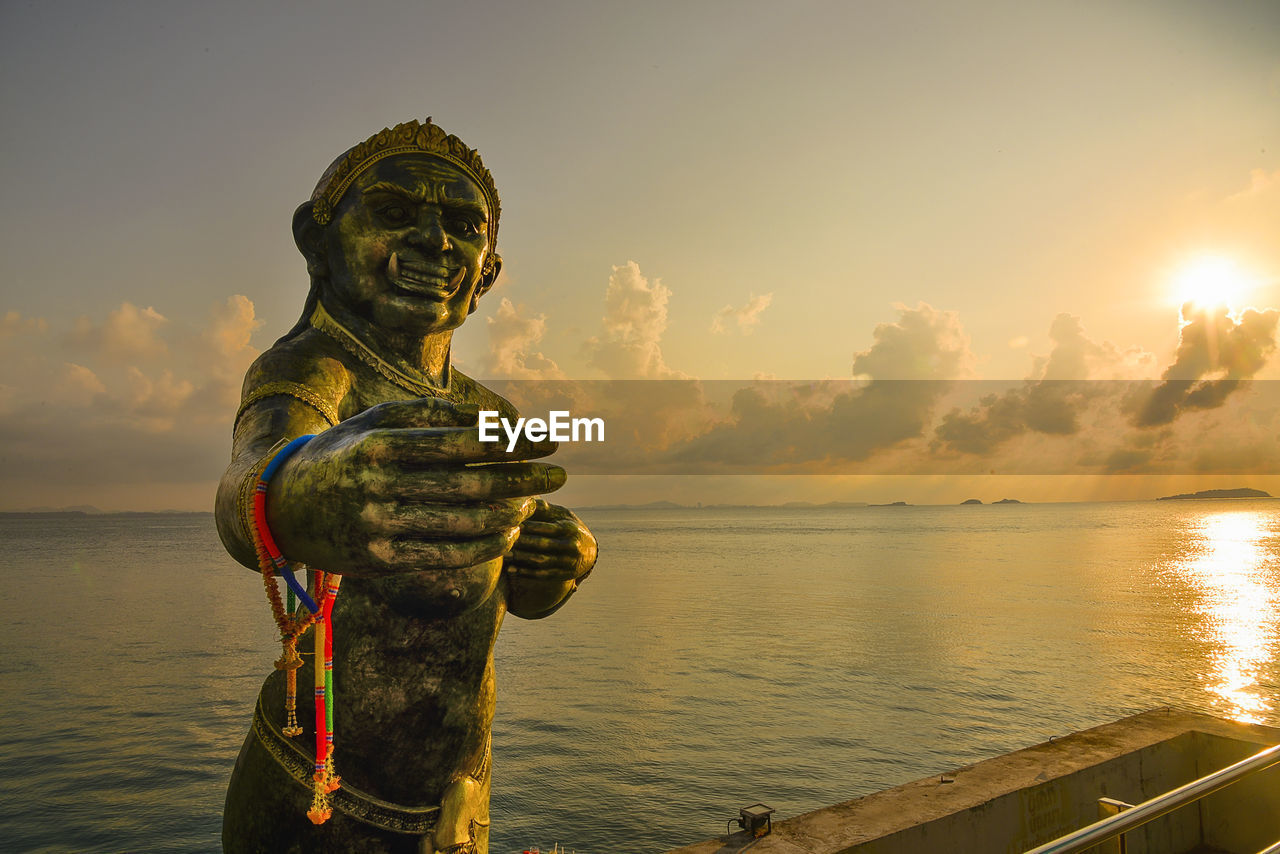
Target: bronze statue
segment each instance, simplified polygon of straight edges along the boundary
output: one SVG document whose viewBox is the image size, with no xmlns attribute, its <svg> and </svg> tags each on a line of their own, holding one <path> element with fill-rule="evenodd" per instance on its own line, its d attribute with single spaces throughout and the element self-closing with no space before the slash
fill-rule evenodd
<svg viewBox="0 0 1280 854">
<path fill-rule="evenodd" d="M 285 677 L 279 670 L 266 679 L 226 797 L 223 849 L 233 852 L 487 852 L 490 748 L 495 693 L 493 647 L 505 613 L 536 620 L 558 609 L 596 562 L 596 541 L 574 513 L 535 497 L 563 485 L 564 470 L 535 460 L 555 450 L 552 444 L 524 442 L 510 455 L 502 443 L 479 443 L 475 426 L 480 408 L 516 417 L 511 404 L 450 366 L 450 338 L 495 281 L 502 262 L 495 249 L 500 207 L 492 177 L 475 152 L 427 120 L 385 130 L 338 157 L 294 216 L 294 238 L 306 261 L 312 284 L 300 322 L 249 368 L 234 429 L 233 459 L 218 489 L 217 522 L 224 545 L 239 562 L 256 569 L 250 498 L 261 470 L 287 440 L 306 433 L 318 435 L 280 466 L 266 491 L 266 520 L 286 558 L 343 576 L 333 615 L 335 755 L 342 786 L 332 794 L 332 818 L 316 825 L 306 817 L 311 791 L 309 691 L 299 690 L 299 718 L 307 732 L 295 740 L 281 733 Z M 303 654 L 298 684 L 311 685 L 313 656 Z"/>
</svg>

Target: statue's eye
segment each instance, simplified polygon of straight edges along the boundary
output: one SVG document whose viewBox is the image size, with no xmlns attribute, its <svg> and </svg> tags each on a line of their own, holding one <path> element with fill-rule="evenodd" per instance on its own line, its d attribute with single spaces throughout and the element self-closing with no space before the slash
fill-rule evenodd
<svg viewBox="0 0 1280 854">
<path fill-rule="evenodd" d="M 377 212 L 382 219 L 389 224 L 395 226 L 407 225 L 410 220 L 410 213 L 405 206 L 398 204 L 388 204 L 378 209 Z"/>
<path fill-rule="evenodd" d="M 466 217 L 451 217 L 448 221 L 449 230 L 454 233 L 468 236 L 477 234 L 479 231 L 479 225 L 473 220 Z"/>
</svg>

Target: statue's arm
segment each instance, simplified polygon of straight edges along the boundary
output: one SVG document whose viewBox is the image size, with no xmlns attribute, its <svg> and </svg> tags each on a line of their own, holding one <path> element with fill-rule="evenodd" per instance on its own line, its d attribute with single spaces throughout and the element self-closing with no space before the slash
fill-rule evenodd
<svg viewBox="0 0 1280 854">
<path fill-rule="evenodd" d="M 288 440 L 303 435 L 320 433 L 331 426 L 315 407 L 287 395 L 279 394 L 259 400 L 243 411 L 236 426 L 233 442 L 232 459 L 220 481 L 216 499 L 215 516 L 220 537 L 229 554 L 236 560 L 247 567 L 258 570 L 258 563 L 250 531 L 252 491 L 263 466 Z"/>
<path fill-rule="evenodd" d="M 228 552 L 246 566 L 257 567 L 247 515 L 257 474 L 287 440 L 312 432 L 319 435 L 294 453 L 276 470 L 266 497 L 266 515 L 274 540 L 287 559 L 345 574 L 372 576 L 431 570 L 444 574 L 505 556 L 535 505 L 530 496 L 555 490 L 565 481 L 563 469 L 540 462 L 522 462 L 552 453 L 555 444 L 522 442 L 510 455 L 501 443 L 479 443 L 475 426 L 479 409 L 435 398 L 389 401 L 363 410 L 330 427 L 329 420 L 352 382 L 341 364 L 329 376 L 327 359 L 297 359 L 298 354 L 271 355 L 270 350 L 251 370 L 245 385 L 245 402 L 236 427 L 232 460 L 221 482 L 217 502 L 218 528 Z M 259 396 L 262 390 L 283 387 L 310 390 Z"/>
<path fill-rule="evenodd" d="M 220 482 L 215 507 L 215 516 L 220 537 L 229 554 L 243 565 L 257 570 L 257 559 L 250 530 L 252 491 L 261 470 L 273 455 L 288 441 L 297 436 L 322 433 L 336 423 L 338 403 L 349 387 L 349 381 L 341 365 L 331 360 L 306 360 L 287 350 L 273 348 L 257 360 L 246 375 L 241 406 L 235 421 L 231 461 Z"/>
<path fill-rule="evenodd" d="M 252 492 L 262 468 L 283 445 L 297 436 L 320 433 L 337 424 L 339 404 L 350 388 L 350 378 L 345 368 L 335 360 L 314 355 L 305 340 L 295 340 L 282 345 L 278 344 L 261 355 L 246 373 L 240 407 L 235 419 L 231 460 L 219 484 L 215 507 L 215 516 L 220 537 L 229 554 L 246 567 L 259 569 L 249 527 L 252 523 Z"/>
</svg>

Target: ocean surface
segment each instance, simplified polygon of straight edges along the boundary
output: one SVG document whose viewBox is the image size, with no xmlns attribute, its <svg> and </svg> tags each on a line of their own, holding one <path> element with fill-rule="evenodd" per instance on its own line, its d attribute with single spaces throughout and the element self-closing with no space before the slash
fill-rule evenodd
<svg viewBox="0 0 1280 854">
<path fill-rule="evenodd" d="M 996 506 L 585 511 L 581 514 L 602 542 L 598 569 L 569 605 L 545 621 L 508 618 L 498 642 L 492 852 L 502 854 L 557 844 L 584 854 L 661 851 L 721 834 L 740 807 L 763 800 L 780 819 L 1166 704 L 1280 725 L 1280 501 L 1238 500 Z M 223 795 L 260 684 L 276 655 L 273 625 L 258 578 L 224 555 L 209 515 L 0 518 L 0 699 L 0 837 L 5 851 L 206 852 L 218 850 Z"/>
</svg>

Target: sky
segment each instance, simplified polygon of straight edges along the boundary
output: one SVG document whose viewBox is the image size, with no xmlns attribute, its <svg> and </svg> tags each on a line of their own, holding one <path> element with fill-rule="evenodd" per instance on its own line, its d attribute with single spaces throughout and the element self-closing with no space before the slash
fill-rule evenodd
<svg viewBox="0 0 1280 854">
<path fill-rule="evenodd" d="M 90 504 L 106 509 L 209 509 L 228 451 L 243 370 L 298 318 L 308 279 L 290 232 L 290 216 L 334 156 L 385 126 L 428 116 L 481 151 L 502 196 L 502 279 L 454 339 L 454 364 L 480 378 L 853 381 L 862 384 L 805 412 L 810 426 L 839 412 L 882 413 L 889 428 L 849 467 L 774 470 L 775 476 L 572 476 L 565 502 L 910 500 L 1143 498 L 1206 487 L 1252 485 L 1280 494 L 1276 409 L 1261 389 L 1280 376 L 1276 344 L 1280 284 L 1280 8 L 1275 2 L 840 2 L 216 3 L 0 2 L 0 182 L 0 510 Z M 1115 386 L 1052 400 L 1050 380 L 1145 381 L 1140 400 Z M 738 410 L 707 414 L 702 445 L 755 429 Z M 964 399 L 902 393 L 921 378 L 947 384 Z M 1215 443 L 1209 461 L 1169 463 L 1174 449 Z M 1074 460 L 1050 471 L 1024 463 L 1044 457 Z"/>
</svg>

